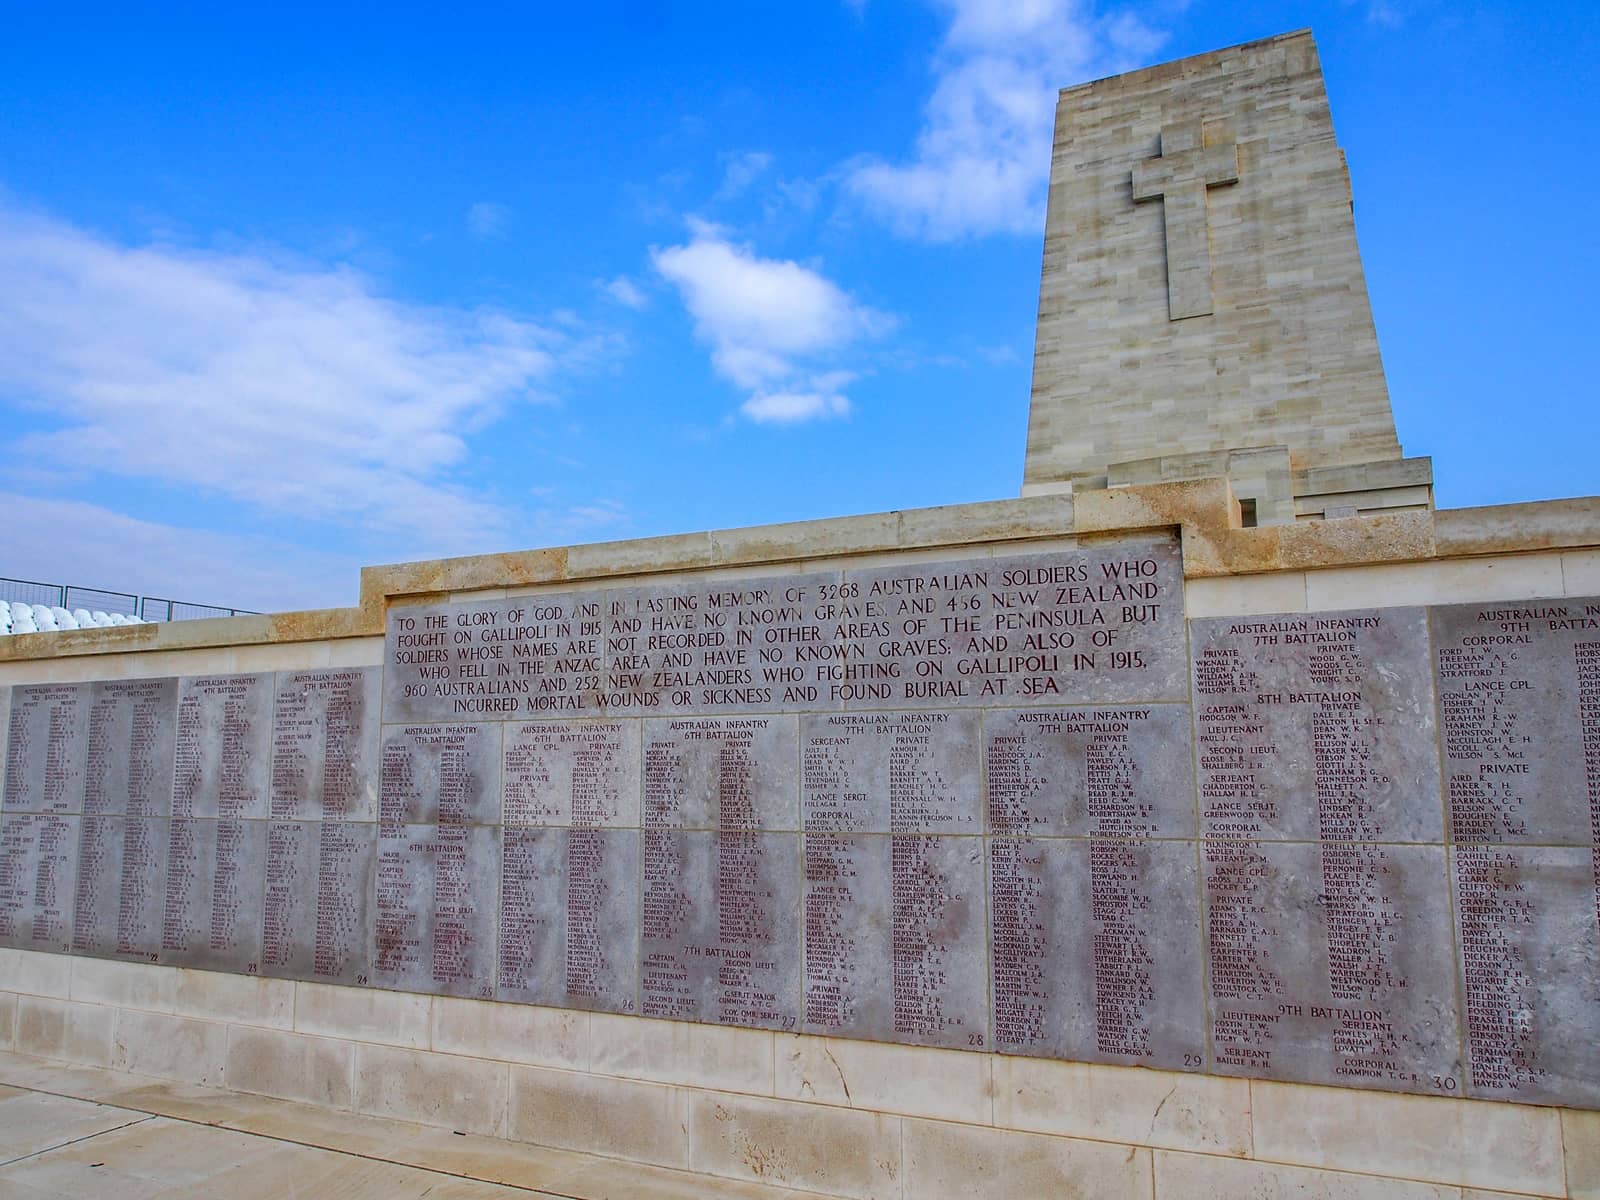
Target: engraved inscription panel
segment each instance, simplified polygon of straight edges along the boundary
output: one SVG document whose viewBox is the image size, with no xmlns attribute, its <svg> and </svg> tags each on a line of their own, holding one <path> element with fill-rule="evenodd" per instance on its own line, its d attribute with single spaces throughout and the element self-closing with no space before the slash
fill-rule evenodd
<svg viewBox="0 0 1600 1200">
<path fill-rule="evenodd" d="M 1574 600 L 1457 606 L 1433 610 L 1438 697 L 1452 837 L 1454 841 L 1582 846 L 1600 843 L 1600 764 L 1594 757 L 1600 719 L 1600 600 Z"/>
<path fill-rule="evenodd" d="M 270 816 L 278 820 L 312 821 L 319 820 L 373 821 L 377 815 L 378 777 L 377 760 L 381 682 L 378 668 L 281 672 L 277 678 L 273 731 Z"/>
<path fill-rule="evenodd" d="M 93 692 L 93 684 L 43 684 L 12 687 L 6 751 L 6 774 L 2 808 L 8 811 L 47 813 L 82 813 L 86 782 L 87 728 Z"/>
<path fill-rule="evenodd" d="M 0 944 L 15 948 L 65 953 L 71 951 L 80 817 L 50 813 L 8 812 L 0 815 Z"/>
<path fill-rule="evenodd" d="M 635 1012 L 638 959 L 640 840 L 638 829 L 554 828 L 507 828 L 503 831 L 497 999 L 621 1013 Z"/>
<path fill-rule="evenodd" d="M 1440 843 L 1443 839 L 1425 611 L 1414 607 L 1191 621 L 1202 828 L 1207 836 L 1308 840 L 1384 841 Z"/>
<path fill-rule="evenodd" d="M 974 835 L 983 833 L 978 713 L 870 713 L 809 716 L 802 719 L 804 753 L 802 770 L 804 827 L 809 832 L 889 832 Z"/>
<path fill-rule="evenodd" d="M 158 961 L 162 931 L 168 822 L 159 818 L 85 815 L 81 821 L 75 889 L 72 949 L 78 953 L 148 962 Z"/>
<path fill-rule="evenodd" d="M 1193 621 L 1194 711 L 1210 967 L 1213 1068 L 1220 1073 L 1436 1093 L 1455 1089 L 1461 1074 L 1447 912 L 1437 900 L 1447 878 L 1425 610 L 1399 608 Z"/>
<path fill-rule="evenodd" d="M 385 731 L 382 749 L 380 820 L 386 824 L 494 824 L 500 821 L 501 769 L 500 749 L 501 729 L 500 725 L 444 724 L 395 727 Z"/>
<path fill-rule="evenodd" d="M 166 818 L 171 813 L 178 680 L 169 678 L 106 681 L 94 684 L 87 725 L 83 811 L 87 814 Z"/>
<path fill-rule="evenodd" d="M 644 721 L 643 826 L 651 829 L 674 828 L 796 831 L 799 827 L 796 776 L 796 719 L 792 716 L 682 718 Z"/>
<path fill-rule="evenodd" d="M 1446 854 L 1441 846 L 1244 841 L 1212 839 L 1204 844 L 1214 1072 L 1222 1074 L 1436 1093 L 1451 1091 L 1461 1073 L 1448 915 L 1438 901 Z"/>
<path fill-rule="evenodd" d="M 1432 610 L 1438 703 L 1441 728 L 1471 1092 L 1483 1097 L 1600 1107 L 1600 848 L 1600 598 L 1552 601 L 1454 606 Z"/>
<path fill-rule="evenodd" d="M 533 722 L 506 728 L 504 736 L 504 787 L 503 818 L 506 825 L 566 825 L 582 827 L 637 827 L 639 823 L 640 783 L 640 730 L 637 722 L 577 720 Z"/>
<path fill-rule="evenodd" d="M 1205 1039 L 1198 884 L 1194 842 L 996 836 L 988 843 L 995 1048 L 1006 1053 L 1193 1070 L 1204 1064 Z"/>
<path fill-rule="evenodd" d="M 920 703 L 941 706 L 1103 702 L 1183 698 L 1186 692 L 1187 659 L 1183 627 L 1181 558 L 1174 542 L 1130 539 L 1109 547 L 934 564 L 911 564 L 845 572 L 845 603 L 856 610 L 847 625 L 863 660 L 881 668 L 846 696 L 847 707 L 904 708 Z"/>
<path fill-rule="evenodd" d="M 1470 1086 L 1473 1094 L 1495 1099 L 1600 1107 L 1600 1003 L 1600 897 L 1592 848 L 1477 844 L 1452 847 L 1462 985 L 1466 1018 Z"/>
<path fill-rule="evenodd" d="M 1201 989 L 1200 914 L 1188 705 L 1153 705 L 1140 707 L 1048 709 L 986 715 L 984 753 L 988 795 L 990 918 L 996 1048 L 1006 1052 L 1197 1070 L 1204 1062 L 1205 1035 Z"/>
<path fill-rule="evenodd" d="M 384 824 L 378 842 L 372 968 L 373 983 L 394 989 L 487 999 L 494 995 L 497 895 L 500 830 L 495 826 L 455 824 Z"/>
<path fill-rule="evenodd" d="M 179 690 L 172 811 L 173 817 L 198 818 L 259 819 L 268 815 L 272 736 L 273 676 L 268 674 L 184 677 Z"/>
<path fill-rule="evenodd" d="M 277 977 L 349 984 L 370 983 L 369 937 L 378 827 L 370 823 L 343 821 L 274 821 L 267 823 L 262 926 L 261 973 Z"/>
<path fill-rule="evenodd" d="M 260 972 L 266 823 L 261 821 L 204 819 L 175 817 L 169 823 L 160 961 L 165 964 L 249 974 Z"/>
<path fill-rule="evenodd" d="M 1180 558 L 1175 540 L 1161 537 L 1029 554 L 982 556 L 826 573 L 754 577 L 734 583 L 684 580 L 477 602 L 400 608 L 391 612 L 386 633 L 384 707 L 386 722 L 636 715 L 649 716 L 995 706 L 1183 699 L 1187 689 Z"/>
<path fill-rule="evenodd" d="M 795 915 L 799 907 L 798 834 L 736 831 L 646 830 L 642 834 L 642 881 L 639 979 L 642 1015 L 758 1028 L 795 1029 L 798 1019 L 800 980 L 800 941 Z"/>
<path fill-rule="evenodd" d="M 1142 707 L 1033 710 L 989 714 L 985 719 L 984 756 L 987 782 L 989 828 L 996 833 L 1058 837 L 1191 838 L 1196 834 L 1189 708 L 1185 705 L 1155 705 Z"/>
<path fill-rule="evenodd" d="M 809 1032 L 938 1046 L 977 1048 L 989 1045 L 984 915 L 984 839 L 978 836 L 807 833 L 804 838 L 805 1028 Z"/>
<path fill-rule="evenodd" d="M 980 717 L 975 711 L 813 714 L 801 718 L 804 841 L 805 1027 L 814 1032 L 942 1046 L 982 1047 L 988 1044 Z"/>
</svg>

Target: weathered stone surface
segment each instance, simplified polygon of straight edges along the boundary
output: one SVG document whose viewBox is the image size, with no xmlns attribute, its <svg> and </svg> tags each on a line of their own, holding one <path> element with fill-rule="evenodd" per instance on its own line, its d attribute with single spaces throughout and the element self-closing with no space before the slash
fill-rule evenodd
<svg viewBox="0 0 1600 1200">
<path fill-rule="evenodd" d="M 1214 1069 L 1219 1074 L 1445 1094 L 1462 1078 L 1448 912 L 1438 901 L 1447 879 L 1443 846 L 1208 840 L 1203 844 Z"/>
<path fill-rule="evenodd" d="M 81 813 L 86 782 L 87 729 L 93 689 L 91 684 L 40 684 L 11 688 L 3 808 L 8 811 L 48 813 Z"/>
<path fill-rule="evenodd" d="M 0 815 L 0 946 L 65 953 L 71 950 L 80 817 L 51 813 L 7 812 Z"/>
<path fill-rule="evenodd" d="M 840 707 L 841 700 L 815 681 L 818 673 L 841 661 L 839 574 L 810 572 L 737 581 L 674 580 L 601 592 L 600 603 L 607 613 L 602 701 L 609 715 L 705 715 L 810 711 Z"/>
<path fill-rule="evenodd" d="M 762 1028 L 795 1029 L 800 1001 L 799 834 L 787 833 L 645 829 L 642 835 L 642 885 L 639 977 L 642 1015 Z"/>
<path fill-rule="evenodd" d="M 508 826 L 569 825 L 579 827 L 637 827 L 639 823 L 640 789 L 640 725 L 637 721 L 574 720 L 533 722 L 504 729 L 504 777 L 503 822 Z"/>
<path fill-rule="evenodd" d="M 154 678 L 107 681 L 94 684 L 87 725 L 83 811 L 88 814 L 165 818 L 171 814 L 176 728 L 177 679 Z"/>
<path fill-rule="evenodd" d="M 198 818 L 256 819 L 268 816 L 272 741 L 273 675 L 261 674 L 187 677 L 180 680 L 175 757 L 176 765 L 172 804 L 173 817 Z"/>
<path fill-rule="evenodd" d="M 1161 838 L 1196 836 L 1190 706 L 1170 704 L 1135 707 L 1028 710 L 987 714 L 984 721 L 984 764 L 987 787 L 989 831 L 997 834 L 1060 837 Z"/>
<path fill-rule="evenodd" d="M 1481 1097 L 1600 1108 L 1600 952 L 1600 852 L 1593 847 L 1545 847 L 1522 845 L 1459 845 L 1451 849 L 1469 1068 L 1465 1084 L 1470 1093 Z"/>
<path fill-rule="evenodd" d="M 341 670 L 287 671 L 278 673 L 274 714 L 270 812 L 273 819 L 296 821 L 372 821 L 377 816 L 381 671 L 377 668 L 353 668 Z"/>
<path fill-rule="evenodd" d="M 1199 887 L 1194 841 L 995 837 L 989 841 L 989 899 L 995 1049 L 1005 1053 L 1194 1070 L 1204 1066 L 1206 1039 L 1203 1001 Z"/>
<path fill-rule="evenodd" d="M 644 753 L 642 823 L 646 829 L 799 830 L 796 770 L 797 719 L 792 716 L 698 717 L 646 720 L 643 725 Z"/>
<path fill-rule="evenodd" d="M 1585 600 L 1434 610 L 1399 608 L 1193 621 L 1189 676 L 1168 694 L 1163 538 L 1079 549 L 893 565 L 735 586 L 691 579 L 573 594 L 561 603 L 576 631 L 534 674 L 556 679 L 599 611 L 605 688 L 638 685 L 634 701 L 520 720 L 488 709 L 472 721 L 376 725 L 377 673 L 370 668 L 18 687 L 7 720 L 7 807 L 0 815 L 0 939 L 5 945 L 513 1002 L 1019 1055 L 1409 1091 L 1600 1106 L 1600 1024 L 1586 1002 L 1600 987 L 1597 865 L 1600 723 L 1600 605 Z M 1077 651 L 1074 639 L 1113 629 L 1133 659 L 1053 676 L 989 670 L 982 659 L 1018 651 L 1010 635 L 1060 637 L 1020 652 Z M 442 606 L 449 645 L 487 646 L 522 599 Z M 903 623 L 956 613 L 937 635 L 904 626 L 884 643 L 922 636 L 920 657 L 877 645 L 885 604 L 904 602 Z M 759 676 L 640 684 L 641 672 L 733 672 L 742 629 L 758 651 Z M 903 683 L 954 677 L 992 690 L 911 695 Z M 1104 679 L 1118 702 L 1069 704 L 1059 698 Z M 1118 626 L 1107 604 L 1157 608 Z M 200 811 L 289 814 L 264 819 L 185 816 Z M 1150 594 L 1099 592 L 1154 578 Z M 639 620 L 614 649 L 606 628 Z"/>
<path fill-rule="evenodd" d="M 1026 555 L 962 557 L 832 573 L 811 572 L 726 581 L 680 580 L 393 610 L 387 630 L 384 711 L 387 722 L 550 717 L 700 715 L 983 706 L 1035 702 L 1123 702 L 1185 698 L 1186 682 L 1180 555 L 1174 538 L 1142 536 Z"/>
<path fill-rule="evenodd" d="M 268 976 L 360 985 L 370 981 L 370 937 L 378 827 L 370 822 L 330 821 L 271 821 L 267 826 L 263 892 L 261 973 Z"/>
<path fill-rule="evenodd" d="M 1452 839 L 1459 843 L 1593 845 L 1600 841 L 1600 598 L 1452 606 L 1433 610 L 1438 700 Z"/>
<path fill-rule="evenodd" d="M 937 1046 L 979 1048 L 989 1045 L 984 914 L 984 838 L 973 836 L 808 833 L 804 836 L 805 1028 L 808 1032 Z"/>
<path fill-rule="evenodd" d="M 1600 990 L 1600 598 L 1447 606 L 1432 611 L 1437 692 L 1444 759 L 1468 1061 L 1465 1089 L 1478 1096 L 1600 1107 L 1600 1013 L 1592 999 Z"/>
<path fill-rule="evenodd" d="M 160 818 L 86 815 L 81 819 L 75 886 L 72 950 L 77 953 L 150 962 L 158 960 L 161 943 L 169 829 L 167 820 Z"/>
<path fill-rule="evenodd" d="M 864 670 L 841 696 L 847 708 L 959 707 L 1051 703 L 1113 703 L 1187 698 L 1187 658 L 1183 622 L 1181 553 L 1172 538 L 1129 538 L 1052 553 L 899 565 L 845 572 L 843 587 L 851 613 L 843 626 L 862 649 L 860 660 L 892 675 L 887 679 Z"/>
<path fill-rule="evenodd" d="M 388 723 L 601 715 L 600 691 L 604 629 L 597 595 L 563 593 L 516 599 L 404 607 L 390 611 L 385 637 L 384 720 Z"/>
<path fill-rule="evenodd" d="M 901 713 L 820 714 L 802 718 L 802 808 L 807 832 L 977 834 L 983 830 L 979 713 Z"/>
<path fill-rule="evenodd" d="M 1442 843 L 1437 745 L 1428 664 L 1426 613 L 1419 608 L 1398 608 L 1191 621 L 1202 831 L 1210 836 L 1279 839 Z"/>
<path fill-rule="evenodd" d="M 637 1012 L 639 921 L 640 835 L 638 829 L 546 828 L 506 828 L 501 849 L 498 999 L 562 1007 L 625 1013 Z"/>
<path fill-rule="evenodd" d="M 266 822 L 254 820 L 224 820 L 175 817 L 170 821 L 160 961 L 165 964 L 248 974 L 260 973 L 263 888 L 266 852 Z"/>
<path fill-rule="evenodd" d="M 384 824 L 494 824 L 500 821 L 501 777 L 501 726 L 479 724 L 433 724 L 389 728 L 383 737 L 380 818 Z"/>
<path fill-rule="evenodd" d="M 372 980 L 376 985 L 403 990 L 487 999 L 494 995 L 500 830 L 495 826 L 456 824 L 385 824 L 381 829 L 378 851 L 375 916 L 373 925 Z"/>
<path fill-rule="evenodd" d="M 1333 128 L 1314 41 L 1303 31 L 1065 89 L 1057 105 L 1025 476 L 1026 485 L 1068 479 L 1099 487 L 1118 463 L 1255 447 L 1288 447 L 1299 469 L 1400 458 L 1351 215 L 1349 177 Z M 1156 202 L 1138 185 L 1165 168 L 1176 187 Z"/>
</svg>

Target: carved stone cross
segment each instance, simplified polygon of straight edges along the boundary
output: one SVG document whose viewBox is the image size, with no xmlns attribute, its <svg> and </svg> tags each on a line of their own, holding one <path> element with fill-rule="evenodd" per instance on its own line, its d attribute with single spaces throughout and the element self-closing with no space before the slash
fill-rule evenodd
<svg viewBox="0 0 1600 1200">
<path fill-rule="evenodd" d="M 1208 188 L 1238 181 L 1237 143 L 1204 146 L 1200 120 L 1165 127 L 1161 134 L 1161 155 L 1137 164 L 1131 173 L 1134 201 L 1163 200 L 1170 317 L 1171 321 L 1214 312 L 1209 251 Z"/>
</svg>

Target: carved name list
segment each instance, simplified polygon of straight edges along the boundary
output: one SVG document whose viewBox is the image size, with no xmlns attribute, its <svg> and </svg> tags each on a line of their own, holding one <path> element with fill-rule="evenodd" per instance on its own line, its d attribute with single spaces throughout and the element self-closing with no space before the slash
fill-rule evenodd
<svg viewBox="0 0 1600 1200">
<path fill-rule="evenodd" d="M 19 686 L 1 694 L 6 770 L 0 816 L 0 945 L 710 1023 L 1359 1087 L 1600 1107 L 1600 601 L 1185 620 L 1176 544 L 1148 539 L 791 574 L 655 579 L 392 611 L 381 667 Z"/>
</svg>

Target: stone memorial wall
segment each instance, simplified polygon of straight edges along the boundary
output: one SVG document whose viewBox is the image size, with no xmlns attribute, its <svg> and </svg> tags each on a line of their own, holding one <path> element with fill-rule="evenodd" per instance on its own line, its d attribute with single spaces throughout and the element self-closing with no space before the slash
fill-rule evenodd
<svg viewBox="0 0 1600 1200">
<path fill-rule="evenodd" d="M 6 742 L 0 825 L 0 945 L 287 978 L 953 1048 L 1404 1091 L 1600 1107 L 1600 600 L 1186 620 L 1176 541 L 1140 538 L 1008 555 L 911 557 L 887 566 L 687 582 L 677 578 L 391 610 L 383 667 L 15 686 L 0 695 Z"/>
</svg>

